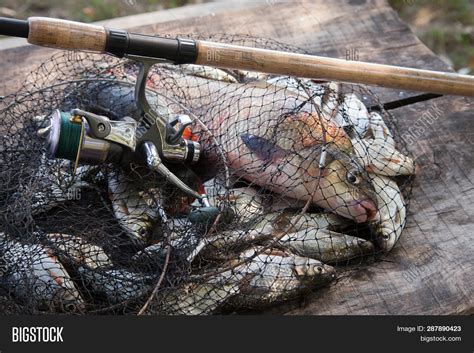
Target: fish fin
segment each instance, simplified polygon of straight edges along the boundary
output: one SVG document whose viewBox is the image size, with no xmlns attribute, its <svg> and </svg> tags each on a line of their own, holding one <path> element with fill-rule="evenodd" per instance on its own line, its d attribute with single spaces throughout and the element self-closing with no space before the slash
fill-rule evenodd
<svg viewBox="0 0 474 353">
<path fill-rule="evenodd" d="M 282 148 L 278 146 L 274 143 L 262 137 L 250 134 L 241 134 L 240 136 L 242 140 L 249 150 L 257 155 L 258 157 L 266 162 L 275 162 L 285 158 L 292 154 L 291 152 Z"/>
</svg>

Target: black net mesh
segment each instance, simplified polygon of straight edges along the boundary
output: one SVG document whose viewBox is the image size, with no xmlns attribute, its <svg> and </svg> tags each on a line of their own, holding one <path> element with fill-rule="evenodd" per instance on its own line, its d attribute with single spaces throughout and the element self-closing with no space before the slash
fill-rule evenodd
<svg viewBox="0 0 474 353">
<path fill-rule="evenodd" d="M 200 142 L 202 148 L 200 160 L 195 165 L 167 164 L 171 171 L 192 188 L 206 193 L 209 203 L 220 211 L 212 216 L 200 211 L 200 204 L 169 183 L 166 179 L 137 162 L 124 169 L 109 163 L 97 165 L 80 165 L 74 172 L 74 161 L 47 158 L 45 143 L 36 133 L 45 118 L 55 110 L 68 111 L 77 107 L 118 121 L 127 116 L 138 118 L 134 99 L 134 84 L 138 70 L 135 62 L 91 54 L 59 53 L 30 74 L 20 91 L 1 100 L 0 115 L 0 275 L 0 302 L 4 313 L 67 312 L 71 313 L 160 314 L 208 314 L 261 308 L 303 295 L 371 262 L 393 248 L 405 225 L 413 164 L 396 132 L 396 122 L 367 87 L 189 65 L 154 65 L 147 82 L 148 102 L 164 116 L 189 115 L 193 122 L 184 137 Z M 271 40 L 240 36 L 214 35 L 205 39 L 294 52 L 302 50 Z"/>
</svg>

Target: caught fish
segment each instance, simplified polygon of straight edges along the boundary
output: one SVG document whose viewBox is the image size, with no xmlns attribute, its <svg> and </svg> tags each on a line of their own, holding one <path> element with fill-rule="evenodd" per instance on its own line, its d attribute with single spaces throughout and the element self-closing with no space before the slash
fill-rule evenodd
<svg viewBox="0 0 474 353">
<path fill-rule="evenodd" d="M 313 203 L 359 222 L 364 222 L 373 218 L 376 207 L 373 195 L 373 190 L 368 181 L 367 174 L 364 169 L 346 154 L 331 147 L 326 148 L 327 155 L 325 169 L 320 169 L 319 164 L 322 151 L 322 147 L 312 147 L 303 149 L 297 154 L 281 147 L 269 140 L 255 135 L 241 134 L 242 143 L 229 152 L 228 156 L 235 173 L 239 173 L 244 178 L 256 184 L 275 192 L 297 200 L 309 200 Z"/>
<path fill-rule="evenodd" d="M 152 278 L 139 273 L 130 272 L 124 269 L 92 269 L 82 266 L 77 269 L 81 277 L 82 276 L 84 283 L 91 288 L 95 292 L 104 296 L 109 303 L 113 304 L 117 304 L 132 300 L 138 299 L 146 295 L 152 288 Z"/>
<path fill-rule="evenodd" d="M 221 283 L 214 284 L 206 283 L 186 283 L 173 290 L 165 291 L 159 297 L 161 312 L 172 315 L 208 315 L 213 313 L 226 302 L 230 298 L 239 292 L 239 287 L 237 283 L 229 284 Z"/>
<path fill-rule="evenodd" d="M 274 249 L 268 250 L 258 247 L 254 247 L 245 251 L 227 265 L 233 269 L 214 274 L 210 272 L 205 275 L 205 284 L 192 282 L 180 287 L 177 291 L 165 295 L 162 301 L 168 312 L 179 314 L 199 315 L 212 313 L 216 309 L 226 305 L 237 307 L 256 308 L 291 299 L 308 291 L 315 287 L 331 281 L 335 276 L 335 271 L 333 267 L 324 264 L 319 261 L 295 255 Z M 239 265 L 237 265 L 245 260 L 249 261 Z"/>
<path fill-rule="evenodd" d="M 229 255 L 236 250 L 249 247 L 250 245 L 263 242 L 271 239 L 275 231 L 275 223 L 279 221 L 280 213 L 268 213 L 254 220 L 254 222 L 246 224 L 243 228 L 237 229 L 220 231 L 214 235 L 202 238 L 189 256 L 188 261 L 192 261 L 199 252 L 204 251 L 204 257 L 209 257 L 215 259 L 229 259 Z"/>
<path fill-rule="evenodd" d="M 1 280 L 7 291 L 11 292 L 14 296 L 40 310 L 44 309 L 65 312 L 82 312 L 85 308 L 85 304 L 83 299 L 68 273 L 50 248 L 37 244 L 24 244 L 7 238 L 4 233 L 0 234 L 2 256 L 7 271 L 3 272 Z"/>
<path fill-rule="evenodd" d="M 184 255 L 193 250 L 197 245 L 199 241 L 199 237 L 191 230 L 187 230 L 178 236 L 171 237 L 170 241 L 164 241 L 148 246 L 142 250 L 133 255 L 132 260 L 134 263 L 141 264 L 145 264 L 156 263 L 164 259 L 167 253 L 168 244 L 171 248 L 174 255 L 179 254 Z"/>
<path fill-rule="evenodd" d="M 406 209 L 402 194 L 396 182 L 387 177 L 375 174 L 371 176 L 378 200 L 378 210 L 372 226 L 376 235 L 376 240 L 380 248 L 387 252 L 391 250 L 397 242 L 406 223 Z"/>
<path fill-rule="evenodd" d="M 62 254 L 62 255 L 68 259 L 72 259 L 75 263 L 87 266 L 92 269 L 112 267 L 113 264 L 109 257 L 100 246 L 95 245 L 88 242 L 83 238 L 67 234 L 57 233 L 51 233 L 46 235 L 46 239 L 54 245 Z M 57 255 L 61 257 L 61 254 Z"/>
<path fill-rule="evenodd" d="M 348 153 L 352 153 L 352 146 L 342 128 L 350 125 L 361 139 L 371 129 L 376 136 L 375 141 L 357 142 L 354 148 L 365 149 L 366 162 L 363 166 L 370 172 L 379 173 L 383 175 L 406 175 L 414 173 L 414 163 L 410 158 L 395 150 L 391 134 L 380 115 L 374 112 L 370 113 L 354 93 L 343 94 L 337 81 L 322 85 L 315 84 L 309 80 L 286 77 L 270 77 L 266 75 L 256 80 L 267 80 L 268 85 L 261 87 L 250 85 L 247 89 L 259 97 L 252 97 L 257 108 L 266 104 L 269 108 L 270 113 L 276 110 L 290 110 L 287 106 L 292 104 L 290 97 L 296 101 L 306 101 L 300 104 L 303 108 L 317 111 L 308 115 L 303 113 L 301 118 L 291 119 L 294 125 L 277 122 L 265 124 L 259 119 L 245 115 L 248 121 L 248 126 L 242 128 L 238 115 L 233 119 L 224 119 L 220 117 L 228 112 L 219 112 L 219 118 L 210 117 L 211 120 L 203 113 L 207 125 L 217 122 L 220 131 L 225 131 L 223 139 L 231 135 L 238 136 L 238 132 L 227 129 L 234 126 L 242 131 L 248 130 L 257 125 L 260 131 L 272 131 L 272 125 L 287 125 L 274 134 L 277 142 L 286 140 L 295 149 L 299 149 L 295 141 L 303 141 L 302 147 L 318 145 L 322 143 L 322 127 L 315 126 L 314 122 L 324 121 L 326 131 L 326 140 L 330 142 L 334 141 L 339 149 Z M 295 96 L 287 93 L 292 90 L 301 93 L 304 85 L 311 88 L 314 96 L 312 102 L 316 107 L 307 102 L 307 98 L 304 94 Z M 190 95 L 186 98 L 193 99 L 192 93 L 202 94 L 201 89 L 204 83 L 195 83 L 199 89 L 193 90 L 193 83 L 188 83 Z M 289 131 L 291 135 L 296 127 L 301 135 L 301 130 L 308 136 L 277 136 L 282 131 Z M 220 99 L 217 104 L 222 101 L 222 91 L 230 91 L 219 86 L 219 82 L 214 82 L 216 95 L 220 95 Z M 281 102 L 266 103 L 264 90 L 269 91 L 268 95 Z M 198 78 L 220 81 L 216 75 L 202 75 Z M 269 145 L 263 145 L 265 155 L 276 153 Z M 208 84 L 204 89 L 210 89 L 205 98 L 211 97 L 214 92 L 212 84 Z M 205 101 L 203 106 L 211 112 L 215 107 Z M 238 108 L 247 109 L 246 104 L 239 101 Z M 384 144 L 379 139 L 381 131 L 385 135 Z M 281 91 L 281 82 L 284 82 L 288 90 Z M 226 98 L 233 102 L 234 96 L 231 92 Z M 286 100 L 279 96 L 287 94 Z M 220 123 L 229 121 L 229 125 Z M 262 137 L 262 133 L 253 135 Z M 246 151 L 237 151 L 240 155 Z M 229 106 L 230 114 L 234 112 Z M 234 83 L 233 88 L 240 86 Z M 303 129 L 297 127 L 303 124 Z M 219 133 L 214 134 L 218 136 L 223 136 Z M 249 102 L 249 111 L 252 112 Z M 267 117 L 271 120 L 276 117 Z M 233 123 L 236 118 L 238 123 Z M 215 128 L 210 130 L 215 133 Z M 345 137 L 338 141 L 341 136 Z M 242 91 L 246 90 L 244 85 Z"/>
<path fill-rule="evenodd" d="M 358 160 L 367 172 L 388 176 L 405 175 L 413 174 L 415 170 L 415 166 L 413 160 L 395 149 L 395 143 L 392 135 L 379 113 L 373 112 L 369 112 L 363 103 L 359 100 L 355 94 L 341 94 L 339 84 L 331 82 L 326 93 L 322 97 L 321 103 L 323 111 L 339 126 L 346 127 L 345 131 L 350 131 L 349 135 L 351 139 L 353 155 L 360 157 Z"/>
<path fill-rule="evenodd" d="M 349 94 L 345 94 L 342 104 L 339 105 L 338 109 L 338 113 L 336 119 L 341 119 L 341 126 L 347 125 L 346 116 L 349 118 L 351 124 L 355 129 L 359 136 L 363 136 L 369 125 L 370 117 L 369 113 L 365 105 L 359 99 L 353 92 Z"/>
<path fill-rule="evenodd" d="M 229 190 L 229 192 L 225 194 L 218 194 L 212 197 L 209 197 L 209 201 L 214 205 L 219 205 L 219 203 L 224 203 L 234 212 L 236 217 L 238 217 L 239 222 L 244 223 L 250 222 L 262 214 L 263 214 L 264 209 L 262 196 L 254 188 L 248 187 L 243 187 L 241 188 L 236 188 Z"/>
<path fill-rule="evenodd" d="M 415 171 L 415 164 L 408 156 L 404 161 L 403 154 L 399 153 L 399 159 L 400 163 L 389 163 L 383 164 L 384 158 L 376 157 L 379 166 L 374 169 L 370 176 L 377 200 L 377 212 L 371 223 L 373 229 L 376 236 L 376 241 L 379 247 L 385 251 L 390 251 L 395 245 L 401 234 L 406 222 L 406 209 L 402 194 L 396 182 L 385 175 L 391 176 L 403 174 L 413 174 Z M 378 144 L 382 150 L 388 151 L 391 150 L 397 152 L 394 147 L 394 142 L 388 129 L 380 116 L 375 116 L 376 127 L 373 126 L 371 121 L 370 129 L 372 129 L 374 139 L 358 139 L 363 143 L 374 144 Z M 362 160 L 370 160 L 365 153 L 370 150 L 359 149 L 355 148 L 356 156 Z"/>
<path fill-rule="evenodd" d="M 340 84 L 336 82 L 330 82 L 321 93 L 318 97 L 315 98 L 315 102 L 321 109 L 323 114 L 338 126 L 343 127 L 349 126 L 353 127 L 358 136 L 364 136 L 369 124 L 369 112 L 365 106 L 354 93 L 344 94 L 341 90 Z"/>
<path fill-rule="evenodd" d="M 335 278 L 335 271 L 333 267 L 324 264 L 320 261 L 299 256 L 273 249 L 263 251 L 263 248 L 255 247 L 245 251 L 235 260 L 236 264 L 243 260 L 249 261 L 221 274 L 212 280 L 228 284 L 230 280 L 239 282 L 239 293 L 229 299 L 228 303 L 233 306 L 254 308 L 261 307 L 293 298 L 317 286 L 328 283 Z"/>
<path fill-rule="evenodd" d="M 349 222 L 346 220 L 334 214 L 315 213 L 309 214 L 292 214 L 283 213 L 274 218 L 272 222 L 272 235 L 275 239 L 277 245 L 298 255 L 319 260 L 325 263 L 334 263 L 347 261 L 354 258 L 373 253 L 374 249 L 372 242 L 357 237 L 344 234 L 338 231 L 347 227 Z M 269 225 L 264 225 L 262 230 L 268 230 Z"/>
<path fill-rule="evenodd" d="M 131 240 L 140 245 L 146 244 L 149 240 L 154 225 L 157 220 L 165 214 L 162 208 L 161 195 L 160 190 L 153 188 L 143 192 L 143 186 L 128 179 L 122 171 L 114 170 L 108 176 L 108 190 L 114 214 L 119 223 Z"/>
<path fill-rule="evenodd" d="M 318 101 L 322 110 L 337 126 L 344 127 L 350 127 L 353 132 L 351 135 L 352 150 L 354 154 L 360 156 L 359 160 L 366 171 L 373 173 L 390 176 L 401 175 L 409 175 L 414 173 L 415 167 L 413 160 L 395 149 L 395 143 L 392 134 L 380 115 L 375 112 L 369 112 L 365 106 L 354 93 L 346 94 L 342 94 L 338 83 L 331 82 L 328 86 L 325 92 Z M 367 133 L 373 138 L 366 138 Z"/>
<path fill-rule="evenodd" d="M 312 216 L 308 214 L 303 214 L 297 222 L 292 222 L 299 216 L 295 216 L 293 220 L 285 213 L 268 213 L 256 219 L 253 224 L 243 228 L 223 231 L 213 236 L 203 240 L 210 248 L 210 251 L 214 250 L 225 251 L 228 249 L 235 249 L 241 245 L 246 246 L 256 243 L 260 243 L 271 240 L 277 232 L 291 232 L 295 229 L 306 229 L 308 226 L 306 222 L 316 225 L 313 221 Z M 319 224 L 323 227 L 328 227 L 330 223 L 326 222 L 322 223 L 322 220 L 318 218 Z"/>
<path fill-rule="evenodd" d="M 189 218 L 169 218 L 166 224 L 167 232 L 167 237 L 162 239 L 155 243 L 144 248 L 133 255 L 132 260 L 136 264 L 147 267 L 151 264 L 156 264 L 161 262 L 167 254 L 169 245 L 174 256 L 179 256 L 183 257 L 187 256 L 195 250 L 201 239 L 200 234 L 197 230 L 195 225 L 190 222 Z"/>
<path fill-rule="evenodd" d="M 376 112 L 371 112 L 369 116 L 369 122 L 368 131 L 371 135 L 374 140 L 378 140 L 382 141 L 389 146 L 395 148 L 395 142 L 393 136 L 391 132 L 385 123 L 381 115 Z"/>
<path fill-rule="evenodd" d="M 291 215 L 284 213 L 269 213 L 251 229 L 244 229 L 221 232 L 217 235 L 208 239 L 208 253 L 215 255 L 242 246 L 254 244 L 272 244 L 302 256 L 319 260 L 325 263 L 334 263 L 346 261 L 354 258 L 373 253 L 374 247 L 371 242 L 357 237 L 344 234 L 336 230 L 347 227 L 348 222 L 343 218 L 330 214 L 297 214 Z"/>
<path fill-rule="evenodd" d="M 96 189 L 93 182 L 99 173 L 98 168 L 94 166 L 79 166 L 74 174 L 71 161 L 63 160 L 59 162 L 52 162 L 48 160 L 45 154 L 43 154 L 37 171 L 35 177 L 37 184 L 37 191 L 33 194 L 31 204 L 33 215 L 40 213 L 46 212 L 66 201 L 75 200 L 79 198 L 82 189 Z"/>
<path fill-rule="evenodd" d="M 374 253 L 374 247 L 371 242 L 360 238 L 316 227 L 312 227 L 295 232 L 286 234 L 282 237 L 278 239 L 278 245 L 298 255 L 319 260 L 325 263 L 337 263 L 344 262 L 362 256 Z"/>
<path fill-rule="evenodd" d="M 215 80 L 231 83 L 237 83 L 238 81 L 236 77 L 223 69 L 215 68 L 211 67 L 192 64 L 184 64 L 179 66 L 179 70 L 184 74 L 199 77 Z M 176 67 L 173 65 L 161 64 L 160 68 L 176 71 Z M 235 76 L 239 75 L 236 71 Z"/>
<path fill-rule="evenodd" d="M 415 173 L 415 162 L 409 157 L 396 150 L 396 149 L 380 139 L 358 139 L 353 141 L 354 149 L 359 157 L 360 162 L 368 172 L 380 175 L 388 176 L 407 175 L 411 175 Z"/>
<path fill-rule="evenodd" d="M 158 75 L 151 86 L 158 93 L 183 97 L 189 104 L 189 108 L 199 116 L 216 139 L 225 154 L 233 174 L 260 186 L 295 199 L 309 201 L 322 207 L 359 222 L 364 222 L 373 218 L 376 208 L 374 195 L 367 174 L 359 164 L 345 153 L 351 146 L 350 140 L 344 133 L 343 129 L 331 121 L 319 116 L 316 108 L 304 98 L 292 95 L 284 95 L 280 89 L 263 89 L 201 78 L 194 76 L 180 76 L 176 74 L 174 87 L 162 86 Z M 131 110 L 129 98 L 133 96 L 133 88 L 129 87 L 129 94 L 125 94 L 127 88 L 103 85 L 96 106 L 100 106 L 106 111 L 115 110 L 116 115 L 123 116 Z M 209 140 L 203 135 L 201 142 L 205 149 L 201 163 L 208 169 L 212 160 L 219 160 L 218 155 L 214 156 L 214 140 Z M 122 96 L 124 100 L 120 105 L 114 100 L 114 106 L 107 100 L 109 96 L 117 97 Z M 149 93 L 148 99 L 153 106 L 153 92 Z M 328 144 L 327 148 L 322 149 L 322 143 L 325 139 Z M 322 171 L 319 166 L 322 159 L 325 167 Z M 198 128 L 194 133 L 200 135 Z"/>
</svg>

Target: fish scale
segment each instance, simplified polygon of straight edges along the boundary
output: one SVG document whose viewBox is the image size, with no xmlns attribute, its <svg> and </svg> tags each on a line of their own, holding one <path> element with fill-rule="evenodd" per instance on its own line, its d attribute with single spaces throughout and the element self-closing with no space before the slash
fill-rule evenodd
<svg viewBox="0 0 474 353">
<path fill-rule="evenodd" d="M 375 201 L 372 195 L 373 189 L 365 172 L 358 163 L 349 156 L 343 156 L 347 144 L 335 143 L 328 147 L 332 160 L 328 160 L 326 172 L 320 176 L 319 165 L 321 150 L 315 146 L 292 152 L 285 158 L 265 163 L 259 157 L 256 149 L 251 149 L 242 141 L 241 134 L 250 134 L 264 139 L 274 133 L 282 115 L 294 113 L 296 108 L 304 109 L 308 114 L 317 113 L 310 103 L 293 94 L 285 95 L 283 90 L 276 87 L 271 90 L 239 84 L 228 83 L 191 76 L 184 76 L 171 71 L 175 85 L 166 89 L 159 77 L 159 72 L 155 72 L 154 86 L 150 87 L 159 93 L 171 95 L 179 100 L 186 101 L 188 108 L 201 118 L 224 151 L 230 167 L 234 174 L 272 191 L 300 200 L 310 200 L 316 204 L 359 222 L 365 221 L 375 213 Z M 211 139 L 202 138 L 200 142 L 205 146 L 204 157 L 214 161 L 216 157 L 208 154 L 213 151 Z M 346 181 L 346 173 L 350 170 L 355 170 L 362 180 L 358 186 Z M 300 137 L 298 129 L 288 129 L 295 134 L 291 138 L 286 131 L 284 135 L 297 141 Z M 209 114 L 218 108 L 220 116 L 218 125 L 212 122 L 216 114 Z M 248 110 L 248 114 L 240 112 Z"/>
</svg>

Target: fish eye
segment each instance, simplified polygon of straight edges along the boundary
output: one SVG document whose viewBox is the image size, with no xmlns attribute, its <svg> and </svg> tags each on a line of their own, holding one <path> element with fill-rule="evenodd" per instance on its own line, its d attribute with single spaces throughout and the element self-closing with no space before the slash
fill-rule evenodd
<svg viewBox="0 0 474 353">
<path fill-rule="evenodd" d="M 356 170 L 349 170 L 346 175 L 346 179 L 349 183 L 354 184 L 358 184 L 360 181 L 360 173 Z"/>
<path fill-rule="evenodd" d="M 73 303 L 67 303 L 66 305 L 65 303 L 64 310 L 67 312 L 72 312 L 76 311 L 76 305 Z"/>
<path fill-rule="evenodd" d="M 322 267 L 319 266 L 316 268 L 319 273 L 322 273 L 323 270 Z"/>
</svg>

